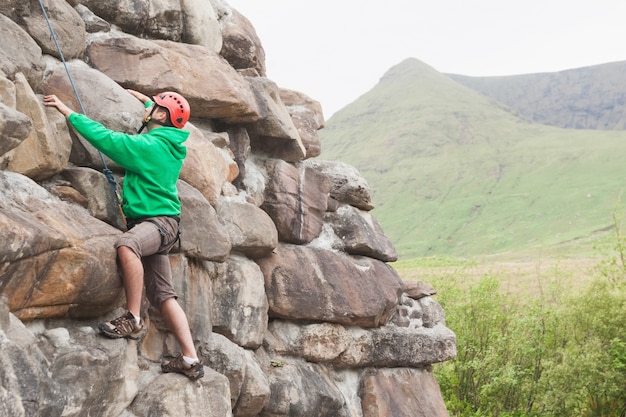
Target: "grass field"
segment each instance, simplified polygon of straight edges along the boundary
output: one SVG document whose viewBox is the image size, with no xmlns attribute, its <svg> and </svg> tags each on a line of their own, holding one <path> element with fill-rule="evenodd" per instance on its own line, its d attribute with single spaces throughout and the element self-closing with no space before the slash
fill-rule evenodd
<svg viewBox="0 0 626 417">
<path fill-rule="evenodd" d="M 469 286 L 477 283 L 482 277 L 489 276 L 499 279 L 501 291 L 521 297 L 534 297 L 545 291 L 547 286 L 557 285 L 565 287 L 574 291 L 583 290 L 591 282 L 594 275 L 594 269 L 599 262 L 597 258 L 576 257 L 524 258 L 510 259 L 484 257 L 480 259 L 472 260 L 450 259 L 446 260 L 429 258 L 407 260 L 392 264 L 403 280 L 417 280 L 434 286 L 448 277 L 463 278 L 463 283 Z"/>
</svg>

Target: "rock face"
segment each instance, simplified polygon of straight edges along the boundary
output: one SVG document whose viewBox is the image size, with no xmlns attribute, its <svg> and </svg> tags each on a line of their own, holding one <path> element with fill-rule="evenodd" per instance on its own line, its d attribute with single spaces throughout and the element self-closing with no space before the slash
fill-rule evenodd
<svg viewBox="0 0 626 417">
<path fill-rule="evenodd" d="M 445 326 L 444 313 L 427 283 L 403 283 L 389 263 L 398 259 L 394 247 L 371 214 L 373 207 L 369 187 L 356 169 L 340 162 L 313 160 L 322 153 L 317 131 L 325 126 L 321 105 L 301 92 L 285 90 L 266 78 L 265 53 L 251 22 L 222 0 L 46 0 L 44 4 L 78 94 L 77 98 L 38 2 L 7 0 L 0 7 L 0 229 L 0 413 L 7 416 L 262 416 L 439 417 L 448 415 L 430 365 L 456 357 L 455 334 Z M 192 113 L 187 157 L 178 186 L 182 206 L 182 244 L 170 254 L 178 300 L 187 314 L 205 370 L 205 377 L 194 383 L 179 375 L 160 373 L 160 356 L 179 350 L 157 311 L 145 302 L 142 311 L 149 330 L 139 341 L 105 339 L 96 333 L 97 324 L 119 315 L 125 302 L 113 244 L 124 228 L 109 182 L 101 172 L 105 162 L 119 181 L 125 173 L 76 134 L 56 111 L 42 106 L 42 94 L 56 94 L 73 108 L 115 130 L 133 132 L 141 125 L 142 106 L 124 90 L 129 87 L 151 95 L 164 90 L 177 90 L 190 100 Z"/>
</svg>

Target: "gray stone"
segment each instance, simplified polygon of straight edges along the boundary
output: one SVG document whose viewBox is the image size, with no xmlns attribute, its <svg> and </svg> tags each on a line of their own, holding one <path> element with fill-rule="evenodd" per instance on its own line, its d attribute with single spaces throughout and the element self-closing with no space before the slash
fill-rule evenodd
<svg viewBox="0 0 626 417">
<path fill-rule="evenodd" d="M 0 14 L 0 37 L 3 41 L 0 44 L 0 69 L 9 79 L 13 79 L 16 73 L 21 72 L 25 75 L 31 85 L 35 87 L 40 84 L 45 66 L 41 48 L 27 32 L 10 19 L 2 14 Z"/>
<path fill-rule="evenodd" d="M 323 128 L 325 125 L 321 104 L 300 92 L 292 90 L 280 89 L 280 97 L 286 108 L 298 132 L 305 150 L 305 158 L 313 158 L 321 155 L 321 141 L 318 135 L 317 131 Z"/>
<path fill-rule="evenodd" d="M 267 328 L 268 316 L 268 303 L 265 296 L 264 277 L 257 264 L 240 255 L 233 254 L 228 260 L 226 273 L 217 278 L 214 287 L 213 314 L 215 320 L 214 325 L 214 331 L 223 334 L 231 340 L 241 346 L 254 349 L 260 346 Z"/>
<path fill-rule="evenodd" d="M 260 417 L 281 416 L 297 417 L 302 416 L 339 417 L 348 417 L 349 415 L 345 407 L 345 401 L 341 392 L 335 385 L 325 369 L 315 364 L 292 360 L 288 360 L 272 367 L 269 372 L 269 378 L 272 395 L 271 400 L 259 415 Z"/>
<path fill-rule="evenodd" d="M 385 235 L 381 225 L 378 222 L 369 212 L 362 211 L 352 206 L 343 204 L 334 212 L 329 212 L 325 214 L 324 219 L 331 225 L 336 235 L 343 241 L 343 250 L 349 254 L 367 256 L 386 262 L 393 262 L 397 260 L 398 256 L 396 251 L 390 239 Z"/>
<path fill-rule="evenodd" d="M 22 24 L 31 37 L 38 43 L 44 54 L 52 55 L 61 60 L 61 52 L 66 60 L 82 57 L 85 49 L 85 41 L 86 35 L 85 24 L 80 16 L 66 0 L 49 0 L 45 6 L 47 16 L 49 17 L 47 21 L 40 7 L 32 7 L 29 13 L 22 14 Z M 56 43 L 51 33 L 48 22 L 52 28 L 56 39 Z M 31 5 L 37 4 L 32 1 Z M 57 47 L 57 43 L 61 51 Z"/>
<path fill-rule="evenodd" d="M 424 369 L 419 370 L 402 368 L 396 369 L 380 369 L 363 378 L 361 390 L 363 417 L 385 417 L 389 416 L 400 417 L 449 417 L 438 385 L 432 373 Z"/>
<path fill-rule="evenodd" d="M 250 21 L 236 10 L 229 8 L 224 14 L 221 19 L 223 43 L 220 54 L 236 69 L 254 69 L 257 75 L 266 76 L 265 61 L 265 52 L 254 28 Z"/>
<path fill-rule="evenodd" d="M 231 246 L 227 231 L 219 221 L 215 210 L 196 188 L 192 187 L 183 181 L 179 181 L 177 185 L 182 206 L 181 221 L 181 240 L 182 250 L 186 256 L 202 260 L 222 262 L 228 258 Z"/>
<path fill-rule="evenodd" d="M 247 202 L 236 199 L 228 198 L 221 198 L 218 202 L 216 209 L 219 217 L 227 230 L 232 246 L 232 250 L 242 253 L 251 258 L 257 258 L 268 256 L 275 248 L 278 244 L 278 233 L 275 225 L 267 213 L 256 206 Z"/>
<path fill-rule="evenodd" d="M 354 326 L 375 327 L 384 325 L 394 313 L 400 296 L 400 280 L 396 272 L 382 262 L 368 258 L 355 258 L 329 251 L 292 245 L 279 245 L 272 257 L 257 259 L 265 278 L 265 286 L 270 308 L 270 317 L 281 318 L 298 321 L 303 320 L 323 321 Z"/>
<path fill-rule="evenodd" d="M 318 170 L 329 178 L 331 183 L 330 196 L 339 202 L 351 205 L 365 211 L 373 210 L 374 206 L 371 197 L 371 193 L 369 185 L 356 168 L 340 161 L 306 160 L 305 164 Z"/>
<path fill-rule="evenodd" d="M 19 145 L 29 136 L 32 129 L 32 121 L 24 114 L 8 107 L 1 103 L 0 104 L 0 168 L 1 166 L 2 156 Z"/>
<path fill-rule="evenodd" d="M 275 83 L 267 78 L 257 77 L 248 77 L 247 79 L 255 93 L 260 114 L 260 118 L 253 123 L 246 126 L 250 136 L 250 143 L 253 150 L 266 154 L 273 158 L 277 158 L 290 162 L 296 162 L 305 159 L 306 151 L 299 133 L 290 115 L 280 97 L 280 91 Z"/>
<path fill-rule="evenodd" d="M 278 231 L 279 241 L 300 244 L 311 242 L 320 234 L 323 224 L 323 216 L 326 211 L 326 205 L 329 186 L 327 179 L 314 170 L 305 167 L 299 168 L 284 161 L 278 160 L 267 162 L 266 166 L 268 175 L 268 180 L 265 190 L 265 198 L 261 208 L 267 212 L 274 222 Z"/>
<path fill-rule="evenodd" d="M 143 390 L 137 395 L 129 410 L 137 417 L 157 417 L 176 416 L 199 417 L 231 417 L 230 393 L 228 379 L 224 376 L 205 366 L 205 373 L 204 377 L 194 382 L 189 381 L 185 376 L 177 374 L 164 374 L 157 377 Z"/>
</svg>

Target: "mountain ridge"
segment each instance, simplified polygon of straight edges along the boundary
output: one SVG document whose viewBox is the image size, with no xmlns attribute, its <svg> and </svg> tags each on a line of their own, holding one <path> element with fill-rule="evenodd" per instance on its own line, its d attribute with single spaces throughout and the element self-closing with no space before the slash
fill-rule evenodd
<svg viewBox="0 0 626 417">
<path fill-rule="evenodd" d="M 513 109 L 522 116 L 540 123 L 560 127 L 579 129 L 626 130 L 626 88 L 618 87 L 626 85 L 626 60 L 554 72 L 491 77 L 473 77 L 455 74 L 445 74 L 450 78 Z"/>
</svg>

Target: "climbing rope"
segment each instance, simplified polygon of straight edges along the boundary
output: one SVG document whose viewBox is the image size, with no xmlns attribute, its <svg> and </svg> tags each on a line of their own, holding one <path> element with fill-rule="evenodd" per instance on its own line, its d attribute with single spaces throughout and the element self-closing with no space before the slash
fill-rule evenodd
<svg viewBox="0 0 626 417">
<path fill-rule="evenodd" d="M 86 115 L 86 112 L 81 100 L 67 64 L 48 16 L 42 1 L 43 0 L 39 0 L 39 3 L 53 40 L 58 52 L 77 100 L 81 110 L 82 114 Z M 99 155 L 103 166 L 103 172 L 116 198 L 122 217 L 125 221 L 122 209 L 122 199 L 118 185 L 113 175 L 113 173 L 108 167 L 103 154 L 98 150 Z"/>
</svg>

